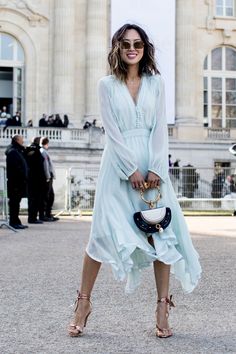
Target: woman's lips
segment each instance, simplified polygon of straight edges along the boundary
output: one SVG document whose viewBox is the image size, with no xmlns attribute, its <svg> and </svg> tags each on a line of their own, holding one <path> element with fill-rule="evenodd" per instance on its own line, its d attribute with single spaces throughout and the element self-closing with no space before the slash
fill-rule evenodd
<svg viewBox="0 0 236 354">
<path fill-rule="evenodd" d="M 127 56 L 129 59 L 135 59 L 137 55 L 136 53 L 128 53 Z"/>
</svg>

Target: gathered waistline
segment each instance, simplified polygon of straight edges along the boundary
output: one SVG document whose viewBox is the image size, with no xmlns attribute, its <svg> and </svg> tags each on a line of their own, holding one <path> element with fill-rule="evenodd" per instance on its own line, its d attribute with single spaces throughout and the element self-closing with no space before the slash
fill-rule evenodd
<svg viewBox="0 0 236 354">
<path fill-rule="evenodd" d="M 139 136 L 145 136 L 149 137 L 150 135 L 150 130 L 148 129 L 132 129 L 130 130 L 129 130 L 122 132 L 122 136 L 124 137 Z"/>
</svg>

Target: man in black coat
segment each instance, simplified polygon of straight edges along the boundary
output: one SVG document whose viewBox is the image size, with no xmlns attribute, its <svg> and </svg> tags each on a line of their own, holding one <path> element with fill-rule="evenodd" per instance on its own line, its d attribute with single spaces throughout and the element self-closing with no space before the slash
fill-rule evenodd
<svg viewBox="0 0 236 354">
<path fill-rule="evenodd" d="M 25 159 L 25 149 L 23 145 L 23 137 L 20 135 L 16 135 L 12 137 L 12 141 L 6 150 L 5 154 L 6 154 L 7 180 L 7 186 L 9 202 L 10 227 L 11 226 L 16 229 L 24 229 L 29 226 L 22 225 L 21 221 L 19 218 L 20 205 L 21 199 L 27 195 L 27 186 L 28 170 L 27 163 Z"/>
<path fill-rule="evenodd" d="M 43 114 L 39 121 L 39 127 L 48 127 L 48 116 L 47 118 L 46 114 Z"/>
<path fill-rule="evenodd" d="M 26 158 L 28 165 L 29 170 L 28 183 L 28 223 L 39 224 L 44 223 L 36 218 L 43 202 L 43 197 L 44 187 L 46 180 L 44 172 L 44 159 L 40 151 L 40 136 L 33 139 L 32 144 L 26 148 Z"/>
</svg>

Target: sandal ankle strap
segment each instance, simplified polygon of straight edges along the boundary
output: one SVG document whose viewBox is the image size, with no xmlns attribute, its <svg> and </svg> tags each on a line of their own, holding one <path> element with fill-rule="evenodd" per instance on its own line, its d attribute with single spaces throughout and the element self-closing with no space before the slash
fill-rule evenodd
<svg viewBox="0 0 236 354">
<path fill-rule="evenodd" d="M 164 297 L 160 299 L 158 299 L 157 303 L 164 303 L 168 304 L 170 308 L 173 307 L 175 307 L 175 305 L 172 300 L 172 297 L 174 296 L 170 295 L 170 298 L 166 297 Z"/>
<path fill-rule="evenodd" d="M 80 293 L 78 289 L 77 291 L 77 295 L 78 293 L 77 300 L 81 299 L 85 299 L 89 301 L 90 303 L 90 295 L 84 294 L 85 293 Z"/>
<path fill-rule="evenodd" d="M 78 307 L 79 300 L 85 299 L 85 300 L 89 301 L 90 305 L 92 306 L 90 299 L 90 295 L 84 294 L 79 292 L 79 290 L 77 290 L 77 299 L 75 301 L 75 306 L 74 311 L 75 313 Z"/>
</svg>

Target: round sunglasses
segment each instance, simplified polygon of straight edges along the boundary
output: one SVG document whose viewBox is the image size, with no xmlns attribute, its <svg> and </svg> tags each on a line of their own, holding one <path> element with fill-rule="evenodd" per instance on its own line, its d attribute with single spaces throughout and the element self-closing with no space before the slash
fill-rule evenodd
<svg viewBox="0 0 236 354">
<path fill-rule="evenodd" d="M 134 49 L 143 49 L 144 47 L 144 45 L 143 41 L 139 40 L 134 41 L 132 42 L 128 40 L 121 40 L 120 43 L 120 48 L 123 49 L 128 50 L 132 48 L 132 45 Z"/>
</svg>

